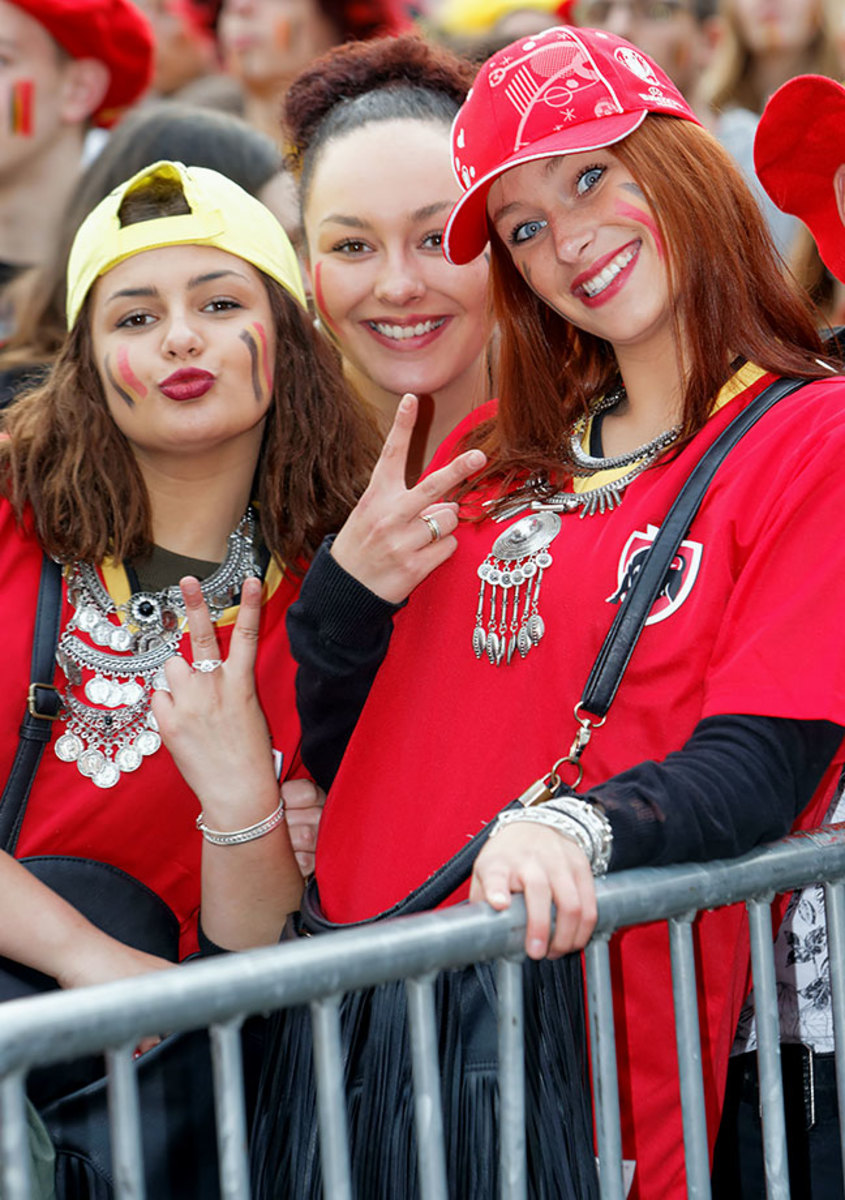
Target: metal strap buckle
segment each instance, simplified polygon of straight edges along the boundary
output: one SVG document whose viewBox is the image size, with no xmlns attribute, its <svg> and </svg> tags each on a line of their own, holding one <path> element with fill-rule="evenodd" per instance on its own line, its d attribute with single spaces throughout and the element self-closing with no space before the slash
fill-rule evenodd
<svg viewBox="0 0 845 1200">
<path fill-rule="evenodd" d="M 46 683 L 32 682 L 29 686 L 27 697 L 27 708 L 30 715 L 36 718 L 51 721 L 60 720 L 62 713 L 62 694 L 54 684 Z M 39 691 L 50 691 L 56 698 L 56 713 L 43 712 L 38 709 Z"/>
</svg>

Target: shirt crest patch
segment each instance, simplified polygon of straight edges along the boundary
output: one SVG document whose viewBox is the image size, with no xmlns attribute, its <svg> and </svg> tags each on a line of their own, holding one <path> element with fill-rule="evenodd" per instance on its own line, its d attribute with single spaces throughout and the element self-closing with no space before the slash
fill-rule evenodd
<svg viewBox="0 0 845 1200">
<path fill-rule="evenodd" d="M 692 590 L 700 567 L 703 551 L 702 543 L 685 539 L 680 545 L 668 569 L 659 594 L 644 624 L 651 625 L 666 619 L 682 605 Z M 606 599 L 609 604 L 621 604 L 644 565 L 659 530 L 659 526 L 648 524 L 645 532 L 637 530 L 631 533 L 621 553 L 618 565 L 616 590 Z"/>
</svg>

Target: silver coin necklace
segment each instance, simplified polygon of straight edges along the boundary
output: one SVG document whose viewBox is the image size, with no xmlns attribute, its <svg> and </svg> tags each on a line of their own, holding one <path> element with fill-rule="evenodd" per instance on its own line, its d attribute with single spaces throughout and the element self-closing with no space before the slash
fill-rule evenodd
<svg viewBox="0 0 845 1200">
<path fill-rule="evenodd" d="M 92 564 L 77 562 L 65 568 L 65 584 L 73 612 L 59 640 L 55 658 L 66 677 L 62 718 L 67 723 L 65 732 L 54 742 L 54 752 L 61 761 L 76 764 L 78 772 L 102 789 L 114 787 L 122 773 L 133 772 L 162 745 L 151 705 L 152 691 L 164 681 L 163 664 L 177 652 L 188 622 L 179 589 L 175 585 L 158 592 L 137 591 L 124 603 L 116 605 Z M 229 538 L 224 561 L 200 586 L 214 622 L 236 597 L 246 578 L 260 575 L 254 551 L 256 520 L 250 508 Z"/>
</svg>

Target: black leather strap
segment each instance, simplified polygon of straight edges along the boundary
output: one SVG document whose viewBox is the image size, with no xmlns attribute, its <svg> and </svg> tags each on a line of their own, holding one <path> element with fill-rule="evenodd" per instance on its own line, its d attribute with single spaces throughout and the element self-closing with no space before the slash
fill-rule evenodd
<svg viewBox="0 0 845 1200">
<path fill-rule="evenodd" d="M 61 567 L 45 554 L 42 565 L 31 660 L 31 680 L 27 700 L 27 706 L 19 732 L 19 745 L 0 802 L 0 847 L 13 852 L 17 842 L 32 784 L 44 747 L 52 737 L 52 724 L 61 711 L 61 697 L 53 685 L 56 646 L 58 641 L 61 612 Z"/>
<path fill-rule="evenodd" d="M 766 412 L 786 396 L 804 386 L 807 380 L 779 379 L 770 385 L 731 421 L 699 460 L 669 510 L 652 545 L 644 564 L 622 602 L 590 673 L 581 700 L 581 708 L 598 717 L 603 717 L 612 703 L 648 615 L 663 586 L 669 567 L 697 512 L 714 475 L 729 452 Z"/>
</svg>

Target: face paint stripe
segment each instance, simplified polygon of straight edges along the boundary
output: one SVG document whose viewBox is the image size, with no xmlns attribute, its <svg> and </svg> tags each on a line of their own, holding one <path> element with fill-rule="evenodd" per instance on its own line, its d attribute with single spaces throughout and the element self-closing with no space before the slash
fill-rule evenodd
<svg viewBox="0 0 845 1200">
<path fill-rule="evenodd" d="M 656 221 L 651 213 L 621 202 L 616 204 L 616 212 L 621 217 L 638 221 L 648 229 L 652 236 L 660 260 L 664 260 L 665 252 L 663 241 Z"/>
<path fill-rule="evenodd" d="M 260 403 L 263 398 L 260 386 L 258 349 L 255 338 L 250 329 L 244 329 L 239 336 L 249 350 L 251 360 L 252 380 L 253 387 L 256 398 Z"/>
<path fill-rule="evenodd" d="M 34 85 L 32 80 L 18 80 L 11 86 L 10 101 L 10 127 L 13 134 L 23 136 L 31 136 L 33 131 L 33 95 Z"/>
<path fill-rule="evenodd" d="M 327 310 L 324 299 L 321 278 L 322 263 L 317 263 L 314 269 L 313 277 L 314 279 L 314 296 L 315 306 L 319 317 L 324 325 L 334 337 L 339 339 L 339 332 L 337 327 Z"/>
<path fill-rule="evenodd" d="M 261 361 L 264 374 L 266 390 L 269 396 L 272 392 L 273 374 L 270 367 L 268 352 L 268 346 L 266 332 L 263 325 L 257 321 L 254 326 L 259 338 L 261 355 Z"/>
<path fill-rule="evenodd" d="M 105 358 L 104 365 L 104 369 L 107 377 L 110 384 L 118 394 L 130 408 L 135 408 L 135 401 L 129 393 L 119 385 L 113 374 L 108 357 Z"/>
<path fill-rule="evenodd" d="M 137 397 L 141 399 L 145 398 L 148 393 L 148 389 L 136 376 L 129 363 L 129 355 L 126 347 L 120 347 L 117 354 L 117 365 L 123 380 L 127 387 L 135 392 Z"/>
</svg>

